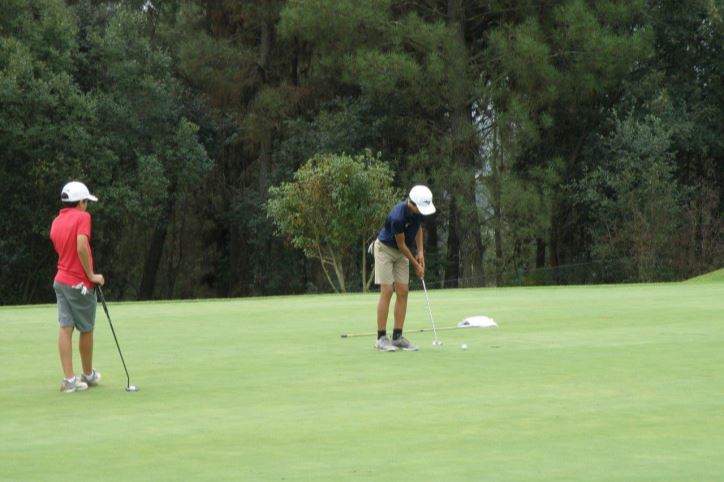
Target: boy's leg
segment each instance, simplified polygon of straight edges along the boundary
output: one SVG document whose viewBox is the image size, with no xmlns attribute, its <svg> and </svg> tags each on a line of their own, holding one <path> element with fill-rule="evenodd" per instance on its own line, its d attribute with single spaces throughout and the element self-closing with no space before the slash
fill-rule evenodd
<svg viewBox="0 0 724 482">
<path fill-rule="evenodd" d="M 396 283 L 395 322 L 395 326 L 391 344 L 399 350 L 410 351 L 416 351 L 419 349 L 415 345 L 405 338 L 402 333 L 405 321 L 409 289 L 409 285 L 406 284 Z"/>
<path fill-rule="evenodd" d="M 389 338 L 386 333 L 386 327 L 391 297 L 394 290 L 392 284 L 380 284 L 380 296 L 377 308 L 377 340 L 374 347 L 379 351 L 389 352 L 393 352 L 397 350 L 394 346 L 392 346 Z"/>
<path fill-rule="evenodd" d="M 403 257 L 396 262 L 394 271 L 396 296 L 395 309 L 395 324 L 392 341 L 392 345 L 400 350 L 409 351 L 416 351 L 417 347 L 406 339 L 402 334 L 406 316 L 409 288 L 409 261 Z"/>
<path fill-rule="evenodd" d="M 94 339 L 93 334 L 95 322 L 96 308 L 96 299 L 95 290 L 85 290 L 71 289 L 66 296 L 72 308 L 74 323 L 80 333 L 78 345 L 82 364 L 82 373 L 86 375 L 92 375 L 93 371 L 93 353 Z"/>
<path fill-rule="evenodd" d="M 74 375 L 72 353 L 72 337 L 74 329 L 73 315 L 70 303 L 67 297 L 67 293 L 70 288 L 55 282 L 52 285 L 56 294 L 59 330 L 58 335 L 58 347 L 62 370 L 66 379 L 71 379 Z"/>
<path fill-rule="evenodd" d="M 395 330 L 401 330 L 404 325 L 406 313 L 409 289 L 409 260 L 402 255 L 395 260 L 393 269 L 395 284 L 396 299 L 395 306 Z"/>
<path fill-rule="evenodd" d="M 392 346 L 390 340 L 386 334 L 386 330 L 387 320 L 391 298 L 394 291 L 391 253 L 391 249 L 383 246 L 381 242 L 377 240 L 374 245 L 375 263 L 375 283 L 380 285 L 380 296 L 377 307 L 377 326 L 378 332 L 375 347 L 378 351 L 389 352 L 395 352 L 396 348 Z"/>
<path fill-rule="evenodd" d="M 86 333 L 81 332 L 79 338 L 79 348 L 83 371 L 83 374 L 87 375 L 91 375 L 93 371 L 93 365 L 92 361 L 93 357 L 93 331 L 84 332 Z"/>
<path fill-rule="evenodd" d="M 380 331 L 386 330 L 387 320 L 391 298 L 394 290 L 392 284 L 382 284 L 380 287 L 380 296 L 377 308 L 377 330 Z"/>
<path fill-rule="evenodd" d="M 394 279 L 393 269 L 394 261 L 394 251 L 390 248 L 386 246 L 377 239 L 374 244 L 374 258 L 375 284 L 380 285 L 380 296 L 377 307 L 377 327 L 378 331 L 386 331 L 387 320 L 391 298 L 394 291 L 393 285 Z"/>
<path fill-rule="evenodd" d="M 66 379 L 70 379 L 74 376 L 72 356 L 72 336 L 74 328 L 72 327 L 59 327 L 58 343 L 58 347 L 61 361 L 61 365 Z"/>
<path fill-rule="evenodd" d="M 407 304 L 409 289 L 409 285 L 406 284 L 396 283 L 395 286 L 396 295 L 395 310 L 394 309 L 395 324 L 394 328 L 397 330 L 402 330 L 405 322 Z"/>
</svg>

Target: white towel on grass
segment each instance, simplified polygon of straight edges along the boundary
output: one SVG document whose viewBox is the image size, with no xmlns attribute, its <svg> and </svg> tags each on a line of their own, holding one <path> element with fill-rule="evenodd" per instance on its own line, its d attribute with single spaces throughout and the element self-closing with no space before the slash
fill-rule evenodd
<svg viewBox="0 0 724 482">
<path fill-rule="evenodd" d="M 466 318 L 458 323 L 457 326 L 461 328 L 470 327 L 497 327 L 497 323 L 493 319 L 486 316 L 479 315 L 481 316 L 474 316 Z"/>
</svg>

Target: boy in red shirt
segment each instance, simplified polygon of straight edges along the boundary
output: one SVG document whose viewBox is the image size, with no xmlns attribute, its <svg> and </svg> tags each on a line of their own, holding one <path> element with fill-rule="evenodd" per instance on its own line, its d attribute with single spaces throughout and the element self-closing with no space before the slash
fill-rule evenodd
<svg viewBox="0 0 724 482">
<path fill-rule="evenodd" d="M 52 223 L 50 237 L 58 254 L 58 269 L 53 286 L 56 293 L 59 325 L 58 347 L 64 376 L 60 391 L 67 392 L 81 391 L 98 384 L 101 376 L 93 367 L 92 361 L 93 351 L 93 331 L 95 323 L 96 303 L 95 285 L 104 285 L 104 277 L 94 272 L 93 259 L 90 245 L 91 229 L 91 216 L 87 211 L 89 201 L 98 201 L 96 197 L 90 194 L 87 187 L 82 182 L 70 182 L 63 187 L 61 198 L 64 206 Z M 73 330 L 77 327 L 80 333 L 79 346 L 83 372 L 80 378 L 74 375 L 72 355 L 72 340 Z"/>
</svg>

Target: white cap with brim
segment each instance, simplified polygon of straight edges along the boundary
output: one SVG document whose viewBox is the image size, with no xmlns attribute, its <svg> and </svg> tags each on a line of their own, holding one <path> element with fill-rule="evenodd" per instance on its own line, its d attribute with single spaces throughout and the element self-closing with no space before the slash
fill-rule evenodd
<svg viewBox="0 0 724 482">
<path fill-rule="evenodd" d="M 409 199 L 414 203 L 421 214 L 425 216 L 430 215 L 436 212 L 436 209 L 433 203 L 433 197 L 432 193 L 428 187 L 421 185 L 416 185 L 411 190 L 409 194 Z"/>
<path fill-rule="evenodd" d="M 75 181 L 66 184 L 63 188 L 61 194 L 61 200 L 64 202 L 76 202 L 85 200 L 98 201 L 97 197 L 91 194 L 85 184 Z"/>
</svg>

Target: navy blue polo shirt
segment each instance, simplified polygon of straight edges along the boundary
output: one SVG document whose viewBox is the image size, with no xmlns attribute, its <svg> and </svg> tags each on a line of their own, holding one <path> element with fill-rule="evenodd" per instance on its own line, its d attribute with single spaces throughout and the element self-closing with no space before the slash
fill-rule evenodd
<svg viewBox="0 0 724 482">
<path fill-rule="evenodd" d="M 386 245 L 396 249 L 398 248 L 394 235 L 405 232 L 405 242 L 409 249 L 414 253 L 416 248 L 415 237 L 423 219 L 423 215 L 413 213 L 407 209 L 407 200 L 395 205 L 387 217 L 385 222 L 378 235 L 378 239 Z"/>
</svg>

